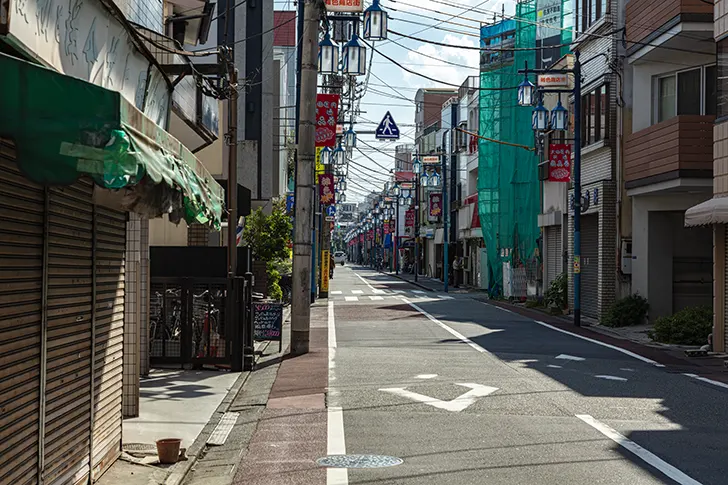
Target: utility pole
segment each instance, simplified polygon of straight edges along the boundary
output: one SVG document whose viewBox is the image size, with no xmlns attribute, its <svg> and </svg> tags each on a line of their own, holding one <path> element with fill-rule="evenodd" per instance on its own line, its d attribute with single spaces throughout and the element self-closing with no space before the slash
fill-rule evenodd
<svg viewBox="0 0 728 485">
<path fill-rule="evenodd" d="M 446 141 L 452 130 L 446 130 L 443 135 L 442 146 L 443 155 L 442 156 L 442 165 L 441 169 L 442 173 L 442 191 L 441 195 L 442 199 L 444 228 L 443 229 L 444 243 L 443 274 L 444 292 L 448 293 L 449 261 L 449 210 L 447 186 L 448 181 L 447 172 L 447 162 L 449 157 L 449 153 Z"/>
<path fill-rule="evenodd" d="M 230 84 L 229 82 L 230 94 L 228 105 L 228 176 L 227 184 L 228 222 L 228 261 L 229 265 L 228 272 L 231 277 L 235 277 L 237 272 L 237 222 L 238 216 L 237 211 L 238 207 L 237 174 L 237 142 L 238 136 L 237 132 L 238 114 L 237 105 L 238 101 L 237 80 L 238 72 L 230 58 L 228 62 Z"/>
<path fill-rule="evenodd" d="M 310 304 L 312 261 L 312 236 L 311 232 L 312 222 L 313 196 L 315 188 L 313 181 L 315 157 L 315 105 L 317 81 L 317 64 L 319 0 L 305 0 L 302 42 L 301 73 L 301 86 L 299 99 L 300 107 L 299 132 L 297 152 L 298 159 L 295 189 L 295 215 L 291 336 L 291 354 L 304 354 L 309 352 L 310 322 Z"/>
</svg>

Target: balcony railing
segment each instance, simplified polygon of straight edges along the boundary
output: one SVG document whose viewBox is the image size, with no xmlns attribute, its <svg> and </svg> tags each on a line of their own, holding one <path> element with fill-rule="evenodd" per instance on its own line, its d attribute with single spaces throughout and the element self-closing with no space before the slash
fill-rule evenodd
<svg viewBox="0 0 728 485">
<path fill-rule="evenodd" d="M 643 41 L 654 32 L 663 33 L 674 27 L 674 22 L 685 21 L 708 21 L 712 23 L 713 9 L 713 3 L 700 0 L 630 0 L 626 6 L 626 35 L 630 47 L 636 42 Z"/>
<path fill-rule="evenodd" d="M 625 137 L 624 159 L 625 167 L 625 178 L 628 188 L 681 177 L 712 177 L 713 159 L 713 128 L 714 116 L 680 115 L 632 134 Z"/>
</svg>

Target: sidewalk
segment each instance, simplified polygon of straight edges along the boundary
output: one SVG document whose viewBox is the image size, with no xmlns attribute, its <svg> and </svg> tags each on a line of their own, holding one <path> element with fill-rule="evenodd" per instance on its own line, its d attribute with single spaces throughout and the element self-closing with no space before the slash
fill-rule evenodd
<svg viewBox="0 0 728 485">
<path fill-rule="evenodd" d="M 686 357 L 684 346 L 652 345 L 639 341 L 634 341 L 616 332 L 606 330 L 598 325 L 591 324 L 575 327 L 572 320 L 567 317 L 553 316 L 539 310 L 526 308 L 520 305 L 502 301 L 488 299 L 486 295 L 474 295 L 473 299 L 495 306 L 500 307 L 534 320 L 546 323 L 558 329 L 623 349 L 647 358 L 667 367 L 670 372 L 689 373 L 695 373 L 713 380 L 728 383 L 728 367 L 723 363 L 728 357 L 724 354 L 716 354 L 703 357 Z"/>
</svg>

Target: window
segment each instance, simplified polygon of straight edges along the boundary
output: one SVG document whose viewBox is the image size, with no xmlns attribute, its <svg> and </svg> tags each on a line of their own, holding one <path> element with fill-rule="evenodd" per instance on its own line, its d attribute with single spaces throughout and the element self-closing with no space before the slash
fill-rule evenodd
<svg viewBox="0 0 728 485">
<path fill-rule="evenodd" d="M 603 18 L 606 13 L 608 8 L 607 4 L 607 0 L 577 0 L 577 32 L 583 32 Z"/>
<path fill-rule="evenodd" d="M 655 98 L 655 118 L 658 123 L 668 120 L 678 115 L 694 115 L 715 114 L 716 106 L 716 66 L 706 66 L 686 70 L 657 78 L 655 86 L 656 90 Z"/>
<path fill-rule="evenodd" d="M 717 61 L 716 84 L 716 116 L 720 118 L 728 116 L 728 39 L 717 42 Z"/>
<path fill-rule="evenodd" d="M 581 130 L 582 146 L 586 146 L 608 138 L 609 119 L 608 112 L 609 108 L 608 95 L 608 84 L 605 84 L 582 96 L 581 117 Z"/>
</svg>

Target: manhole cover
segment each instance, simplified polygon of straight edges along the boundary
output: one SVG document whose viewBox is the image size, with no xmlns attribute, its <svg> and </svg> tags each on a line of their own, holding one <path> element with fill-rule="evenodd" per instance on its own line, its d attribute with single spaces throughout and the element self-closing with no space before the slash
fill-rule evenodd
<svg viewBox="0 0 728 485">
<path fill-rule="evenodd" d="M 333 468 L 377 468 L 395 466 L 403 463 L 402 459 L 396 457 L 379 455 L 330 455 L 325 457 L 320 458 L 316 461 L 319 466 Z"/>
</svg>

